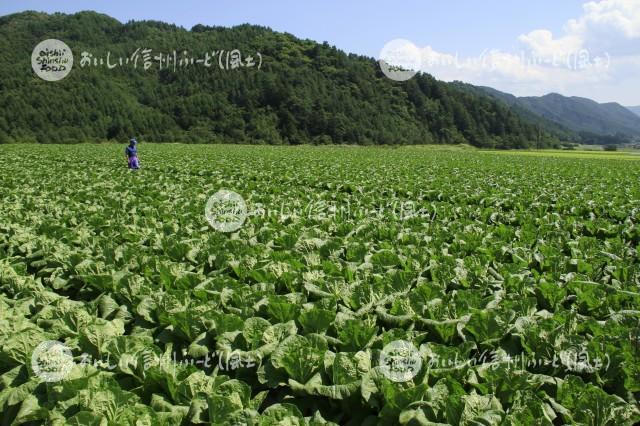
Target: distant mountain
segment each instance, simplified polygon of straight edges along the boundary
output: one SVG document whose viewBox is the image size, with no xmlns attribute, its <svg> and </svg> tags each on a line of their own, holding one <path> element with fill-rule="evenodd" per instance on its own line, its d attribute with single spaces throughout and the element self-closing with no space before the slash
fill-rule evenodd
<svg viewBox="0 0 640 426">
<path fill-rule="evenodd" d="M 527 97 L 519 99 L 519 103 L 532 112 L 579 132 L 589 132 L 597 134 L 610 135 L 621 133 L 633 136 L 640 136 L 640 118 L 619 104 L 615 103 L 600 104 L 590 99 L 575 97 L 567 97 L 554 93 L 541 97 Z"/>
<path fill-rule="evenodd" d="M 519 98 L 511 94 L 505 93 L 489 87 L 478 86 L 474 86 L 470 84 L 459 82 L 452 83 L 456 85 L 461 89 L 471 91 L 478 94 L 488 95 L 502 102 L 508 106 L 510 110 L 518 115 L 527 122 L 535 125 L 557 138 L 565 141 L 580 142 L 580 135 L 575 131 L 555 121 L 553 121 L 538 114 L 520 103 Z"/>
<path fill-rule="evenodd" d="M 605 136 L 624 135 L 631 137 L 640 137 L 640 117 L 618 103 L 607 103 L 601 104 L 589 99 L 577 97 L 566 97 L 556 93 L 552 93 L 541 97 L 518 97 L 486 87 L 479 87 L 486 93 L 514 107 L 522 108 L 565 129 L 582 134 L 601 135 Z"/>
<path fill-rule="evenodd" d="M 640 116 L 640 106 L 628 106 L 630 107 L 626 107 L 626 108 L 634 113 L 639 116 Z"/>
</svg>

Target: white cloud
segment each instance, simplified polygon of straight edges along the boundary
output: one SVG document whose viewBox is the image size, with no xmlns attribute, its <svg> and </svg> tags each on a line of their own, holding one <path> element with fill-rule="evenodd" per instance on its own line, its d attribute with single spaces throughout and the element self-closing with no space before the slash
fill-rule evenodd
<svg viewBox="0 0 640 426">
<path fill-rule="evenodd" d="M 522 50 L 509 52 L 497 50 L 489 50 L 476 57 L 461 58 L 456 54 L 438 52 L 430 46 L 422 48 L 423 70 L 447 81 L 460 80 L 482 85 L 488 85 L 519 95 L 542 95 L 554 91 L 569 95 L 592 97 L 600 101 L 618 101 L 624 104 L 640 104 L 640 15 L 640 0 L 603 0 L 584 3 L 582 15 L 566 23 L 561 34 L 555 35 L 547 29 L 536 29 L 517 37 Z"/>
<path fill-rule="evenodd" d="M 618 53 L 624 54 L 635 53 L 627 48 L 634 47 L 637 54 L 640 47 L 640 0 L 603 0 L 598 2 L 591 1 L 583 5 L 583 15 L 578 18 L 568 21 L 564 28 L 564 34 L 557 38 L 548 30 L 536 30 L 519 37 L 520 41 L 538 54 L 560 54 L 585 48 L 597 51 L 607 51 L 611 54 Z"/>
<path fill-rule="evenodd" d="M 581 34 L 585 36 L 596 34 L 619 35 L 629 39 L 636 39 L 640 38 L 640 2 L 636 0 L 605 0 L 598 2 L 592 1 L 584 5 L 584 15 L 577 20 L 571 20 L 567 26 L 566 31 L 572 33 Z"/>
<path fill-rule="evenodd" d="M 558 39 L 553 39 L 553 34 L 550 30 L 539 29 L 531 32 L 525 35 L 521 35 L 518 39 L 520 42 L 529 47 L 532 53 L 544 58 L 551 58 L 559 56 L 566 56 L 583 48 L 583 42 L 582 38 L 574 34 L 567 35 Z"/>
</svg>

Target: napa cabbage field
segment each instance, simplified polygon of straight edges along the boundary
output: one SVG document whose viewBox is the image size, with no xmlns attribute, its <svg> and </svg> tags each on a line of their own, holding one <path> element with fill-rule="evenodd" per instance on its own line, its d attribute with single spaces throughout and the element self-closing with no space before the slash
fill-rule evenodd
<svg viewBox="0 0 640 426">
<path fill-rule="evenodd" d="M 140 144 L 141 170 L 126 170 L 121 145 L 0 146 L 0 424 L 101 425 L 565 425 L 632 425 L 640 421 L 640 272 L 640 161 L 621 155 L 609 158 L 514 154 L 427 148 L 205 146 Z M 223 190 L 239 194 L 244 203 L 237 229 L 216 229 L 205 210 L 211 197 Z"/>
</svg>

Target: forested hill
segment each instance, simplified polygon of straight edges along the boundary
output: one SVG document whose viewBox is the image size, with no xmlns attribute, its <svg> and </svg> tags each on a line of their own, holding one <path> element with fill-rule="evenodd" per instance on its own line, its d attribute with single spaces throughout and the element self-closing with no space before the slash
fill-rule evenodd
<svg viewBox="0 0 640 426">
<path fill-rule="evenodd" d="M 50 143 L 104 140 L 124 140 L 134 134 L 144 141 L 175 142 L 289 144 L 316 143 L 383 144 L 466 143 L 484 147 L 519 148 L 553 144 L 555 140 L 492 98 L 441 82 L 428 75 L 419 75 L 406 82 L 396 82 L 384 77 L 375 59 L 342 52 L 329 45 L 301 39 L 262 27 L 243 25 L 231 28 L 196 26 L 190 30 L 159 22 L 150 21 L 122 23 L 105 15 L 87 11 L 73 15 L 27 12 L 0 17 L 0 142 Z M 31 52 L 39 42 L 51 38 L 60 39 L 70 46 L 74 55 L 74 67 L 65 79 L 55 82 L 41 80 L 31 69 Z M 179 61 L 183 57 L 203 61 L 186 66 L 160 65 L 157 54 L 172 55 L 175 50 Z M 255 64 L 227 70 L 226 54 L 235 49 L 240 50 L 243 65 L 249 55 Z M 83 62 L 82 51 L 104 61 L 103 65 Z M 143 49 L 151 49 L 145 71 Z M 207 68 L 205 52 L 211 56 Z"/>
</svg>

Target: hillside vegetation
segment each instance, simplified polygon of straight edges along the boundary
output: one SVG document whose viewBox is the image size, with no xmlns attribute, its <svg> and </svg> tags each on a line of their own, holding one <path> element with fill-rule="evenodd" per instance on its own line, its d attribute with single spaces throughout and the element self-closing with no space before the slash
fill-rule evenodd
<svg viewBox="0 0 640 426">
<path fill-rule="evenodd" d="M 406 82 L 396 82 L 384 77 L 375 59 L 342 52 L 329 44 L 300 39 L 262 27 L 243 25 L 232 28 L 196 26 L 190 30 L 159 22 L 131 22 L 123 24 L 108 16 L 85 11 L 73 15 L 26 12 L 0 18 L 0 123 L 0 142 L 24 142 L 55 143 L 125 139 L 134 134 L 144 140 L 167 142 L 278 144 L 330 143 L 343 144 L 393 144 L 468 143 L 479 147 L 519 148 L 552 146 L 558 139 L 492 98 L 439 81 L 428 75 L 419 75 Z M 105 60 L 109 51 L 112 64 L 145 48 L 152 49 L 151 56 L 187 51 L 189 57 L 204 58 L 205 52 L 240 50 L 243 56 L 262 54 L 262 65 L 231 70 L 196 65 L 160 70 L 156 60 L 147 71 L 141 66 L 81 66 L 81 53 L 85 51 Z M 68 43 L 74 54 L 74 67 L 66 79 L 56 82 L 42 81 L 31 69 L 31 52 L 38 43 L 46 38 L 56 38 Z"/>
</svg>

